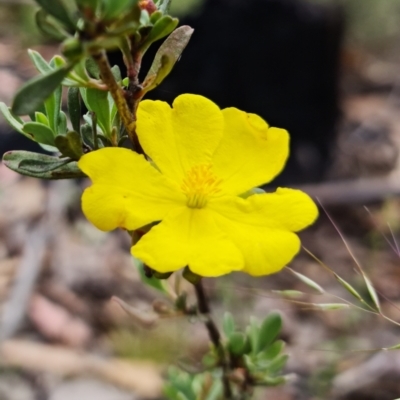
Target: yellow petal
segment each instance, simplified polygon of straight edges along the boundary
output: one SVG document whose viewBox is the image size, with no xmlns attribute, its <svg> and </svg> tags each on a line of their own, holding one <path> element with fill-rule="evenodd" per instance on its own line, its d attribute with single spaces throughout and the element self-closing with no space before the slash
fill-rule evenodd
<svg viewBox="0 0 400 400">
<path fill-rule="evenodd" d="M 214 201 L 209 206 L 215 214 L 214 218 L 221 230 L 227 233 L 231 239 L 241 251 L 245 260 L 245 267 L 243 271 L 255 276 L 272 274 L 279 271 L 296 255 L 300 248 L 300 240 L 294 232 L 302 229 L 314 222 L 318 214 L 317 208 L 312 200 L 302 191 L 288 189 L 279 189 L 276 193 L 256 195 L 251 196 L 247 199 L 235 198 Z"/>
<path fill-rule="evenodd" d="M 273 193 L 256 194 L 245 199 L 235 196 L 211 200 L 209 204 L 212 209 L 224 215 L 231 220 L 249 225 L 296 232 L 301 230 L 310 225 L 315 221 L 318 215 L 318 209 L 313 200 L 305 193 L 299 190 L 286 188 L 279 188 Z"/>
<path fill-rule="evenodd" d="M 240 194 L 252 188 L 269 182 L 283 169 L 289 153 L 289 136 L 286 130 L 270 127 L 265 121 L 255 114 L 248 114 L 235 108 L 222 109 L 225 122 L 224 135 L 213 157 L 213 165 L 215 174 L 223 179 L 222 186 L 226 192 L 233 194 Z"/>
<path fill-rule="evenodd" d="M 179 210 L 175 210 L 160 223 L 143 236 L 136 245 L 132 247 L 132 254 L 157 271 L 162 272 L 175 271 L 188 265 L 193 272 L 202 276 L 215 277 L 243 268 L 243 257 L 238 249 L 216 225 L 210 213 L 205 209 L 191 209 L 184 207 Z"/>
<path fill-rule="evenodd" d="M 212 156 L 222 137 L 223 131 L 223 116 L 221 110 L 211 101 L 201 96 L 190 94 L 185 94 L 175 98 L 172 109 L 166 102 L 145 100 L 140 103 L 137 114 L 137 131 L 141 145 L 163 174 L 176 181 L 181 182 L 185 173 L 194 165 L 203 164 L 209 164 Z"/>
<path fill-rule="evenodd" d="M 136 229 L 149 223 L 163 219 L 166 214 L 186 201 L 184 195 L 180 193 L 178 189 L 164 177 L 140 155 L 130 150 L 121 148 L 105 148 L 85 154 L 78 163 L 80 169 L 88 175 L 92 181 L 92 186 L 85 190 L 82 199 L 82 206 L 85 216 L 98 228 L 106 231 L 120 227 L 130 230 Z"/>
</svg>

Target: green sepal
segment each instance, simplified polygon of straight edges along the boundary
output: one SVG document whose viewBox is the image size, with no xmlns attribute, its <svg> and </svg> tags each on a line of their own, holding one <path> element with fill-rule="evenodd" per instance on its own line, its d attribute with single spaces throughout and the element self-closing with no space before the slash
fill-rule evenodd
<svg viewBox="0 0 400 400">
<path fill-rule="evenodd" d="M 72 162 L 68 159 L 61 160 L 57 157 L 25 151 L 9 151 L 3 155 L 3 163 L 9 168 L 14 171 L 27 176 L 44 179 L 68 179 L 85 177 L 86 176 L 78 167 L 76 162 Z"/>
<path fill-rule="evenodd" d="M 202 277 L 192 272 L 189 267 L 186 266 L 183 271 L 183 275 L 182 273 L 183 278 L 194 285 L 200 282 L 202 278 Z"/>
<path fill-rule="evenodd" d="M 169 278 L 172 274 L 174 272 L 161 273 L 157 271 L 154 271 L 153 276 L 155 278 L 161 280 L 165 280 Z"/>
<path fill-rule="evenodd" d="M 73 160 L 79 160 L 82 155 L 83 155 L 82 140 L 80 136 L 77 132 L 73 131 L 69 131 L 64 135 L 59 135 L 55 137 L 54 142 L 56 146 L 60 151 L 63 156 L 71 158 Z"/>
<path fill-rule="evenodd" d="M 255 350 L 257 353 L 262 351 L 273 342 L 280 332 L 282 327 L 282 319 L 279 313 L 270 313 L 264 320 L 261 325 L 259 331 L 258 335 L 257 346 Z"/>
<path fill-rule="evenodd" d="M 35 0 L 45 11 L 73 31 L 76 29 L 76 24 L 74 20 L 73 16 L 66 7 L 62 0 Z"/>
<path fill-rule="evenodd" d="M 167 290 L 165 286 L 165 282 L 162 280 L 158 279 L 153 276 L 153 277 L 149 278 L 145 275 L 143 263 L 137 260 L 136 265 L 137 265 L 141 280 L 143 283 L 163 293 L 167 293 Z"/>
<path fill-rule="evenodd" d="M 54 146 L 54 134 L 51 128 L 47 125 L 37 122 L 28 122 L 24 124 L 22 129 L 25 134 L 31 136 L 32 139 L 37 142 L 40 143 L 52 146 Z"/>
<path fill-rule="evenodd" d="M 67 101 L 68 111 L 71 122 L 73 128 L 76 132 L 80 132 L 81 114 L 81 106 L 79 88 L 75 87 L 72 87 L 68 89 L 68 94 Z"/>
<path fill-rule="evenodd" d="M 35 16 L 35 21 L 38 28 L 44 36 L 48 36 L 58 41 L 62 41 L 66 39 L 68 35 L 61 27 L 49 20 L 49 15 L 44 9 L 39 9 Z"/>
<path fill-rule="evenodd" d="M 73 66 L 65 66 L 34 78 L 22 86 L 18 91 L 14 99 L 12 107 L 12 112 L 16 115 L 27 115 L 37 111 L 43 102 L 45 102 L 60 85 L 63 79 L 64 79 Z"/>
<path fill-rule="evenodd" d="M 172 32 L 168 38 L 163 43 L 158 50 L 151 67 L 143 83 L 143 90 L 146 92 L 153 89 L 158 86 L 171 71 L 187 45 L 194 31 L 190 26 L 182 26 Z"/>
<path fill-rule="evenodd" d="M 185 312 L 187 308 L 187 294 L 186 292 L 182 292 L 177 298 L 175 302 L 175 308 L 180 311 L 184 311 Z"/>
</svg>

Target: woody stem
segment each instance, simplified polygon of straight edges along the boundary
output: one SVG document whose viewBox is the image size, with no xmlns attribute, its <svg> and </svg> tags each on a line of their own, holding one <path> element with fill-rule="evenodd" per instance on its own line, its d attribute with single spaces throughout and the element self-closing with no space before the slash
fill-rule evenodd
<svg viewBox="0 0 400 400">
<path fill-rule="evenodd" d="M 233 399 L 233 395 L 230 381 L 228 376 L 229 374 L 229 367 L 228 358 L 222 343 L 220 333 L 217 326 L 211 316 L 210 306 L 201 280 L 194 285 L 197 301 L 198 312 L 204 319 L 205 326 L 208 332 L 209 337 L 215 348 L 218 354 L 219 362 L 223 372 L 222 376 L 222 380 L 224 392 L 224 399 L 229 400 Z"/>
</svg>

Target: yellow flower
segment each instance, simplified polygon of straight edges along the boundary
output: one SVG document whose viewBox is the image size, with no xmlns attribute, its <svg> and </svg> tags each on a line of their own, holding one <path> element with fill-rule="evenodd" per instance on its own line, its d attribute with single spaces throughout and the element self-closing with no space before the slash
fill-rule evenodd
<svg viewBox="0 0 400 400">
<path fill-rule="evenodd" d="M 220 109 L 211 101 L 201 96 L 187 94 L 176 97 L 172 109 L 166 102 L 145 100 L 141 102 L 138 111 L 137 132 L 141 145 L 152 162 L 131 150 L 120 148 L 106 148 L 83 155 L 78 165 L 94 182 L 83 194 L 82 203 L 84 214 L 99 229 L 106 231 L 119 227 L 134 230 L 156 221 L 160 221 L 132 247 L 132 254 L 156 271 L 169 272 L 188 266 L 193 272 L 202 276 L 218 276 L 234 271 L 243 271 L 255 276 L 275 273 L 284 267 L 299 251 L 300 241 L 295 233 L 314 222 L 318 214 L 316 205 L 306 194 L 298 190 L 279 188 L 275 193 L 255 194 L 243 199 L 243 193 L 272 180 L 282 169 L 288 156 L 289 138 L 287 131 L 269 126 L 259 116 L 243 112 L 235 108 Z"/>
</svg>

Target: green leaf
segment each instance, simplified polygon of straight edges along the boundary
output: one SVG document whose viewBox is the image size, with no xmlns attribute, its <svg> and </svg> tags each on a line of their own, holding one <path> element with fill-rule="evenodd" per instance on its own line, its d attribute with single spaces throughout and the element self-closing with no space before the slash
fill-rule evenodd
<svg viewBox="0 0 400 400">
<path fill-rule="evenodd" d="M 67 66 L 50 72 L 44 75 L 38 76 L 29 81 L 20 88 L 15 97 L 12 107 L 12 112 L 17 115 L 27 115 L 37 111 L 43 102 L 50 97 L 55 90 L 56 90 L 68 73 L 72 66 Z"/>
<path fill-rule="evenodd" d="M 55 144 L 60 151 L 63 156 L 68 157 L 74 160 L 79 160 L 82 155 L 83 155 L 82 140 L 79 134 L 75 131 L 71 131 L 64 135 L 60 135 L 56 136 L 54 140 Z"/>
<path fill-rule="evenodd" d="M 179 20 L 168 15 L 165 15 L 157 21 L 144 41 L 141 47 L 142 51 L 146 51 L 149 46 L 154 42 L 168 35 L 175 29 L 179 22 Z"/>
<path fill-rule="evenodd" d="M 76 162 L 72 162 L 68 159 L 61 160 L 57 157 L 40 154 L 26 151 L 11 151 L 4 154 L 3 159 L 4 164 L 10 169 L 23 175 L 44 179 L 63 179 L 80 178 L 86 176 L 78 167 Z"/>
<path fill-rule="evenodd" d="M 267 375 L 267 376 L 262 379 L 258 381 L 256 381 L 256 385 L 261 386 L 271 387 L 275 386 L 279 386 L 283 385 L 288 382 L 287 381 L 286 377 L 283 376 L 273 377 Z"/>
<path fill-rule="evenodd" d="M 278 356 L 279 354 L 283 352 L 285 346 L 285 342 L 281 340 L 277 340 L 279 341 L 276 341 L 264 350 L 260 355 L 262 358 L 267 360 L 271 360 Z"/>
<path fill-rule="evenodd" d="M 35 0 L 47 13 L 51 15 L 72 30 L 75 31 L 76 27 L 73 17 L 65 6 L 62 0 Z"/>
<path fill-rule="evenodd" d="M 226 336 L 229 337 L 235 330 L 235 323 L 232 314 L 228 312 L 225 312 L 223 319 L 223 330 Z"/>
<path fill-rule="evenodd" d="M 48 126 L 38 122 L 29 122 L 24 124 L 23 128 L 23 132 L 24 132 L 28 135 L 30 135 L 33 140 L 40 143 L 53 146 L 54 144 L 54 135 L 52 130 Z"/>
<path fill-rule="evenodd" d="M 210 352 L 204 355 L 202 359 L 202 364 L 207 368 L 212 368 L 216 366 L 218 362 L 218 358 L 217 357 L 214 353 Z"/>
<path fill-rule="evenodd" d="M 71 61 L 76 62 L 80 61 L 84 56 L 85 52 L 85 50 L 81 40 L 75 37 L 68 37 L 68 38 L 64 40 L 61 46 L 61 51 L 63 55 L 64 56 L 65 56 L 67 60 Z"/>
<path fill-rule="evenodd" d="M 100 71 L 96 63 L 93 58 L 90 57 L 85 60 L 85 66 L 90 76 L 96 79 L 100 79 Z"/>
<path fill-rule="evenodd" d="M 97 119 L 98 124 L 103 132 L 106 136 L 110 136 L 112 127 L 111 115 L 110 111 L 109 92 L 107 91 L 103 91 L 96 89 L 86 88 L 79 88 L 83 99 L 88 110 L 95 112 Z"/>
<path fill-rule="evenodd" d="M 79 88 L 75 87 L 72 87 L 68 89 L 68 97 L 67 101 L 68 111 L 71 122 L 73 128 L 76 132 L 80 132 L 81 114 L 81 110 L 80 97 Z"/>
<path fill-rule="evenodd" d="M 151 67 L 143 83 L 144 89 L 146 92 L 153 89 L 158 86 L 169 73 L 170 73 L 176 62 L 179 58 L 187 45 L 194 31 L 190 26 L 182 26 L 175 30 L 162 44 L 157 52 Z"/>
<path fill-rule="evenodd" d="M 30 139 L 33 140 L 31 136 L 27 135 L 23 130 L 23 125 L 24 123 L 19 117 L 15 116 L 11 113 L 11 109 L 4 103 L 0 101 L 0 112 L 1 112 L 8 123 L 12 128 L 26 136 Z"/>
<path fill-rule="evenodd" d="M 248 336 L 251 347 L 252 353 L 255 355 L 257 353 L 258 343 L 259 328 L 259 324 L 256 318 L 252 316 L 250 318 L 250 324 L 246 329 L 246 335 Z"/>
<path fill-rule="evenodd" d="M 168 13 L 169 11 L 170 5 L 172 0 L 161 0 L 159 3 L 158 9 L 164 14 Z"/>
<path fill-rule="evenodd" d="M 75 0 L 78 7 L 88 7 L 92 10 L 96 10 L 98 5 L 98 2 L 101 0 Z"/>
<path fill-rule="evenodd" d="M 101 14 L 101 18 L 106 21 L 115 19 L 128 12 L 134 7 L 138 5 L 138 0 L 117 0 L 119 1 L 111 0 L 103 0 L 102 4 L 103 8 Z"/>
<path fill-rule="evenodd" d="M 246 336 L 241 332 L 234 332 L 229 336 L 228 347 L 229 352 L 235 355 L 240 355 L 244 354 L 244 352 L 246 345 Z"/>
<path fill-rule="evenodd" d="M 62 28 L 48 19 L 49 14 L 43 9 L 39 9 L 35 16 L 36 25 L 43 34 L 52 38 L 58 41 L 63 41 L 68 35 Z"/>
<path fill-rule="evenodd" d="M 288 355 L 286 354 L 282 354 L 274 359 L 269 365 L 268 368 L 268 372 L 272 375 L 279 374 L 285 366 L 288 359 Z"/>
<path fill-rule="evenodd" d="M 28 54 L 30 58 L 34 64 L 36 68 L 41 74 L 45 74 L 52 71 L 53 69 L 41 55 L 40 53 L 34 50 L 28 49 Z"/>
<path fill-rule="evenodd" d="M 270 313 L 265 319 L 261 325 L 258 335 L 257 347 L 256 351 L 257 353 L 262 351 L 274 341 L 277 336 L 280 332 L 282 327 L 282 319 L 279 313 Z"/>
<path fill-rule="evenodd" d="M 47 117 L 44 113 L 40 112 L 36 111 L 38 112 L 35 112 L 35 121 L 39 123 L 44 125 L 49 126 L 49 122 Z"/>
</svg>

